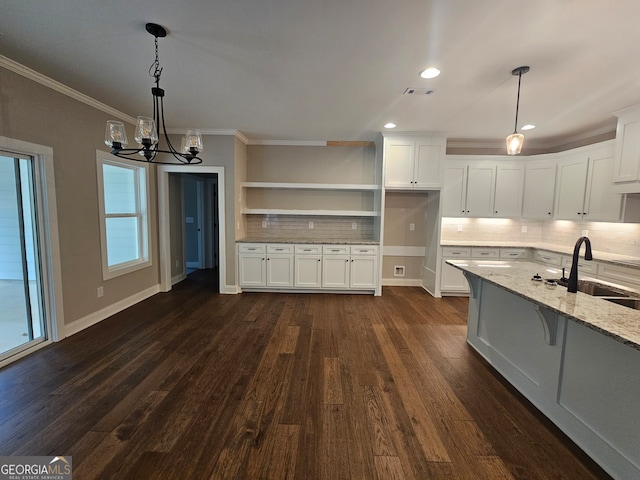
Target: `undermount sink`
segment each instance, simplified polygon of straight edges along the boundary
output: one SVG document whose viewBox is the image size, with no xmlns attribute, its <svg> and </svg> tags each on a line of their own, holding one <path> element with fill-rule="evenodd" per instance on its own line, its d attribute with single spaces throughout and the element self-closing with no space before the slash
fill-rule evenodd
<svg viewBox="0 0 640 480">
<path fill-rule="evenodd" d="M 632 296 L 631 292 L 627 292 L 619 288 L 593 281 L 587 280 L 578 280 L 578 291 L 614 303 L 634 309 L 640 310 L 640 298 Z M 568 281 L 565 279 L 559 279 L 555 281 L 562 286 L 567 287 Z"/>
</svg>

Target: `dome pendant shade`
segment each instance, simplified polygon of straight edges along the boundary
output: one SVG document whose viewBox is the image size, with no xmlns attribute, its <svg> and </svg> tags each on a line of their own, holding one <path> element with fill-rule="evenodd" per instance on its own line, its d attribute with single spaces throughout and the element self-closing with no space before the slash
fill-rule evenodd
<svg viewBox="0 0 640 480">
<path fill-rule="evenodd" d="M 516 155 L 520 154 L 524 141 L 524 135 L 517 132 L 517 127 L 519 107 L 521 80 L 522 75 L 526 73 L 531 69 L 527 66 L 522 66 L 512 70 L 512 75 L 518 75 L 518 87 L 516 109 L 514 128 L 514 132 L 506 138 L 507 152 L 508 155 Z"/>
</svg>

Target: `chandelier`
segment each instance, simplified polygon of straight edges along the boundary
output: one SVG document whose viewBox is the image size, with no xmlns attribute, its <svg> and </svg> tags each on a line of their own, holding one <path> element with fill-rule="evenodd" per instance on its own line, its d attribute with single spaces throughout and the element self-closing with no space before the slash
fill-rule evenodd
<svg viewBox="0 0 640 480">
<path fill-rule="evenodd" d="M 203 160 L 197 156 L 203 151 L 202 137 L 199 129 L 188 129 L 182 139 L 180 151 L 174 148 L 167 133 L 164 116 L 163 100 L 165 92 L 159 85 L 162 69 L 159 64 L 158 47 L 158 38 L 167 36 L 166 28 L 153 23 L 146 23 L 146 31 L 155 37 L 155 60 L 149 69 L 149 75 L 155 79 L 155 85 L 151 90 L 153 98 L 153 117 L 139 116 L 137 118 L 134 137 L 140 148 L 127 148 L 128 140 L 123 122 L 110 120 L 106 123 L 105 144 L 112 149 L 111 153 L 117 157 L 144 162 L 163 164 L 200 164 Z M 159 132 L 162 132 L 164 140 L 167 146 L 167 151 L 159 148 Z M 167 160 L 156 160 L 158 153 L 173 155 Z"/>
<path fill-rule="evenodd" d="M 522 75 L 527 73 L 531 68 L 528 66 L 522 66 L 512 70 L 512 75 L 518 75 L 518 88 L 516 110 L 514 129 L 514 132 L 506 138 L 507 152 L 508 155 L 517 155 L 521 153 L 524 140 L 524 135 L 517 132 L 517 126 L 519 106 L 521 79 Z"/>
</svg>

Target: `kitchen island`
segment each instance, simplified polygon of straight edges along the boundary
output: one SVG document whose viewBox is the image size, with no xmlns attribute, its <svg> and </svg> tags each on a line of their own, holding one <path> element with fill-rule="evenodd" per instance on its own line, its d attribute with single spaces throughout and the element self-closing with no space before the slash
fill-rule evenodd
<svg viewBox="0 0 640 480">
<path fill-rule="evenodd" d="M 531 280 L 538 273 L 544 278 L 559 278 L 558 271 L 531 262 L 471 261 L 448 260 L 449 264 L 463 271 L 470 286 L 467 342 L 540 410 L 571 438 L 612 476 L 619 479 L 640 478 L 640 311 L 621 306 L 583 293 L 568 293 L 566 288 Z"/>
</svg>

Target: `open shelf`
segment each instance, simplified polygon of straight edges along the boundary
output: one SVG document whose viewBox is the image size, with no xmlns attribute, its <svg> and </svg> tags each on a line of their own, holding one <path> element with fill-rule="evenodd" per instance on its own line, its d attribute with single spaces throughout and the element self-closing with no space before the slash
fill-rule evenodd
<svg viewBox="0 0 640 480">
<path fill-rule="evenodd" d="M 337 216 L 369 217 L 379 216 L 379 212 L 373 211 L 345 210 L 308 210 L 286 209 L 243 209 L 242 214 L 269 215 L 290 215 Z"/>
<path fill-rule="evenodd" d="M 271 182 L 242 182 L 241 187 L 252 188 L 275 189 L 289 189 L 312 190 L 342 190 L 365 191 L 373 191 L 381 189 L 380 185 L 372 184 L 336 184 L 306 183 L 297 183 L 289 182 L 285 183 Z"/>
</svg>

